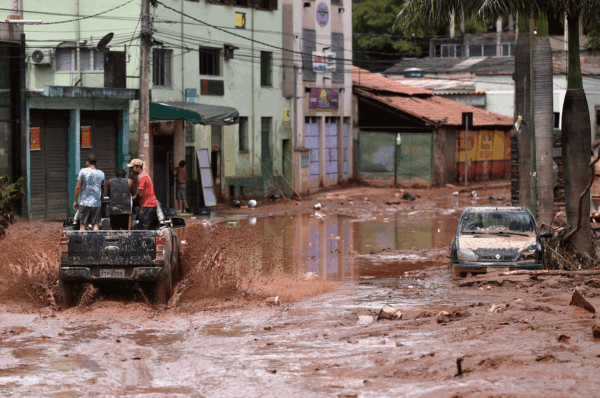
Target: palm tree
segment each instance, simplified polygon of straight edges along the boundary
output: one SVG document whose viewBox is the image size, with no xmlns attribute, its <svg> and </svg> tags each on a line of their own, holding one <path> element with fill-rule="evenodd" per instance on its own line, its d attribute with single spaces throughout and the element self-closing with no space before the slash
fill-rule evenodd
<svg viewBox="0 0 600 398">
<path fill-rule="evenodd" d="M 585 15 L 591 21 L 600 21 L 600 0 L 406 0 L 398 16 L 398 22 L 405 28 L 421 26 L 425 24 L 448 22 L 450 13 L 455 10 L 466 15 L 478 15 L 488 17 L 503 15 L 518 15 L 523 18 L 544 18 L 551 13 L 555 15 L 566 15 L 568 26 L 568 56 L 567 89 L 562 112 L 562 145 L 563 169 L 565 184 L 565 199 L 568 224 L 576 226 L 579 210 L 579 197 L 585 189 L 590 177 L 589 163 L 591 150 L 591 131 L 590 116 L 584 91 L 580 65 L 579 38 L 579 26 L 581 15 Z M 591 230 L 589 219 L 589 193 L 583 201 L 582 211 L 584 215 L 582 228 L 572 239 L 574 248 L 588 254 L 592 253 Z"/>
<path fill-rule="evenodd" d="M 537 185 L 538 223 L 550 226 L 554 217 L 554 196 L 553 163 L 553 74 L 552 51 L 550 43 L 547 20 L 539 19 L 537 25 L 537 32 L 534 38 L 532 67 L 533 71 L 533 108 L 535 139 L 535 150 Z"/>
</svg>

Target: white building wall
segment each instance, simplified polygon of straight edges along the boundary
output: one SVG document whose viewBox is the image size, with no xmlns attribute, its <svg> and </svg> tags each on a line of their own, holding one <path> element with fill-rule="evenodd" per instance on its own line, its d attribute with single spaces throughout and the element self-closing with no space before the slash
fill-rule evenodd
<svg viewBox="0 0 600 398">
<path fill-rule="evenodd" d="M 479 75 L 476 79 L 476 90 L 482 90 L 486 91 L 486 110 L 514 118 L 514 83 L 511 75 L 497 75 L 493 76 L 485 75 Z M 586 93 L 590 115 L 590 121 L 592 128 L 591 139 L 595 140 L 596 134 L 599 130 L 600 126 L 600 117 L 597 117 L 597 109 L 600 113 L 600 77 L 592 76 L 584 76 L 583 81 L 584 89 Z M 562 109 L 567 87 L 566 75 L 555 75 L 553 81 L 554 102 L 553 106 L 554 112 L 560 114 L 560 120 L 558 128 L 562 128 Z"/>
</svg>

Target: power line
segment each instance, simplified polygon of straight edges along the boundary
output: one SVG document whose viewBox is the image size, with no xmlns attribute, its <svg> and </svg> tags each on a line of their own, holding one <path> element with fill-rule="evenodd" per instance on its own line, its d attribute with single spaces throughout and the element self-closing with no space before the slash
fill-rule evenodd
<svg viewBox="0 0 600 398">
<path fill-rule="evenodd" d="M 56 13 L 50 12 L 40 11 L 20 10 L 20 12 L 27 13 L 37 14 L 42 15 L 69 16 L 76 16 L 77 18 L 69 20 L 41 23 L 37 25 L 50 25 L 66 23 L 74 22 L 91 18 L 99 18 L 122 19 L 126 19 L 135 20 L 135 18 L 125 17 L 119 17 L 115 16 L 107 17 L 108 16 L 100 17 L 102 15 L 122 7 L 134 1 L 135 0 L 129 0 L 129 1 L 105 11 L 96 14 L 84 16 L 73 14 Z M 10 11 L 14 12 L 13 9 L 4 8 L 0 8 L 1 11 Z"/>
</svg>

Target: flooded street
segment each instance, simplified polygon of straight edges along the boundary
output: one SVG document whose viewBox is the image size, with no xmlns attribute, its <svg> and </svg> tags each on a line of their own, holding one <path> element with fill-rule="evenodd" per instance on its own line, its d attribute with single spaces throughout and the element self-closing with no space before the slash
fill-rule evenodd
<svg viewBox="0 0 600 398">
<path fill-rule="evenodd" d="M 382 213 L 361 211 L 360 217 L 333 212 L 304 211 L 280 216 L 232 218 L 217 225 L 192 223 L 178 236 L 184 243 L 182 258 L 191 263 L 206 251 L 227 242 L 228 264 L 257 271 L 243 290 L 212 295 L 200 285 L 184 293 L 176 309 L 152 308 L 135 292 L 101 290 L 101 296 L 91 303 L 60 311 L 37 303 L 5 299 L 0 320 L 0 395 L 69 397 L 82 396 L 313 397 L 375 397 L 592 396 L 596 394 L 595 370 L 600 360 L 600 348 L 590 334 L 594 314 L 568 304 L 573 287 L 585 286 L 587 299 L 595 306 L 600 305 L 600 285 L 592 278 L 501 276 L 453 279 L 446 257 L 460 211 L 471 202 L 467 199 L 457 206 L 444 206 L 433 201 Z M 393 321 L 376 319 L 385 304 L 400 308 L 403 318 Z M 268 306 L 264 298 L 277 295 L 284 300 L 281 306 Z M 308 271 L 320 277 L 303 281 Z"/>
</svg>

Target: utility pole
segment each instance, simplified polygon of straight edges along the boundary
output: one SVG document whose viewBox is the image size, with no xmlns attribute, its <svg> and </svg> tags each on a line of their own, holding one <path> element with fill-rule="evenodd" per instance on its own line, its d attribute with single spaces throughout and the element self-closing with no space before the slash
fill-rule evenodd
<svg viewBox="0 0 600 398">
<path fill-rule="evenodd" d="M 144 170 L 148 173 L 149 169 L 150 151 L 149 144 L 150 140 L 149 117 L 149 107 L 150 103 L 149 90 L 149 77 L 150 69 L 149 56 L 151 43 L 152 29 L 150 21 L 150 0 L 142 0 L 141 23 L 142 21 L 140 44 L 140 72 L 139 95 L 139 117 L 138 140 L 138 156 L 145 164 Z"/>
</svg>

